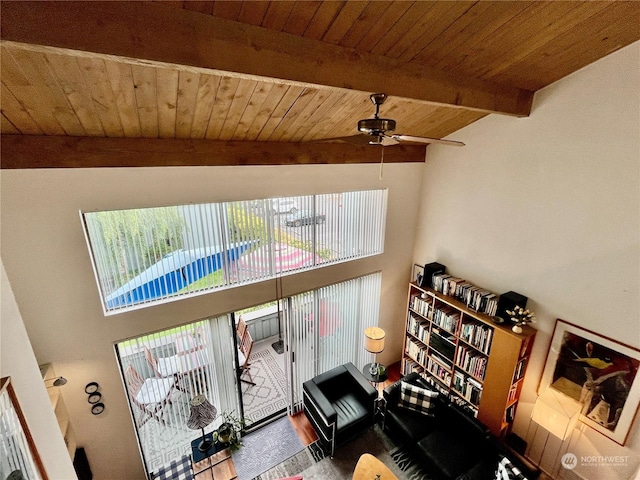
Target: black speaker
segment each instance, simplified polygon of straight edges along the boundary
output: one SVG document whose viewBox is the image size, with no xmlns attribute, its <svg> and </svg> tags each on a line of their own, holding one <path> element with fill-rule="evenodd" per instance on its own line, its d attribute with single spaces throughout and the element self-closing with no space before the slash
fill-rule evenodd
<svg viewBox="0 0 640 480">
<path fill-rule="evenodd" d="M 425 263 L 423 276 L 419 286 L 424 288 L 425 287 L 429 287 L 429 288 L 433 287 L 433 275 L 439 273 L 444 273 L 446 269 L 444 265 L 434 262 L 427 264 Z"/>
<path fill-rule="evenodd" d="M 92 474 L 84 448 L 77 448 L 75 454 L 73 462 L 75 470 L 79 480 L 92 480 Z"/>
<path fill-rule="evenodd" d="M 510 315 L 506 313 L 506 310 L 513 310 L 516 306 L 526 308 L 528 298 L 525 296 L 513 291 L 510 291 L 503 294 L 499 297 L 496 315 L 502 318 L 507 321 L 510 319 Z"/>
</svg>

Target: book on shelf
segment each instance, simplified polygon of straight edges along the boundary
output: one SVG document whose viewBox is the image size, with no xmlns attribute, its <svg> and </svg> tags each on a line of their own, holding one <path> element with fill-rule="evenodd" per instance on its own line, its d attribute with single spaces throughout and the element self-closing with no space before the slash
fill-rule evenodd
<svg viewBox="0 0 640 480">
<path fill-rule="evenodd" d="M 493 334 L 493 328 L 477 323 L 462 323 L 459 335 L 464 341 L 480 350 L 486 354 L 490 351 L 491 341 Z"/>
<path fill-rule="evenodd" d="M 456 396 L 452 396 L 451 401 L 455 404 L 459 406 L 463 411 L 471 416 L 476 417 L 478 416 L 478 408 L 468 403 L 464 400 Z"/>
<path fill-rule="evenodd" d="M 453 370 L 453 363 L 445 357 L 440 355 L 435 350 L 431 350 L 430 357 L 434 359 L 437 362 L 441 364 L 441 365 L 449 370 Z"/>
<path fill-rule="evenodd" d="M 445 280 L 451 277 L 451 275 L 443 273 L 433 274 L 433 289 L 441 294 L 443 290 L 443 284 Z"/>
<path fill-rule="evenodd" d="M 417 338 L 424 343 L 428 332 L 428 326 L 426 326 L 423 320 L 417 318 L 413 315 L 410 312 L 407 323 L 407 331 L 412 335 Z"/>
<path fill-rule="evenodd" d="M 449 398 L 449 392 L 448 388 L 444 386 L 433 377 L 434 376 L 427 375 L 422 377 L 426 380 L 427 384 L 428 383 L 439 392 L 439 393 L 447 398 Z"/>
<path fill-rule="evenodd" d="M 518 388 L 517 384 L 515 384 L 510 387 L 510 388 L 508 396 L 508 402 L 511 402 L 517 399 L 518 389 Z"/>
<path fill-rule="evenodd" d="M 451 381 L 451 374 L 449 370 L 445 369 L 442 365 L 435 361 L 432 357 L 427 357 L 427 370 L 437 377 L 446 385 L 450 385 Z"/>
<path fill-rule="evenodd" d="M 450 296 L 454 296 L 456 291 L 457 285 L 464 282 L 464 279 L 452 276 L 450 276 L 442 279 L 442 294 Z"/>
<path fill-rule="evenodd" d="M 480 402 L 482 391 L 482 385 L 471 377 L 466 377 L 466 383 L 467 383 L 464 394 L 465 398 L 473 404 L 477 406 Z"/>
<path fill-rule="evenodd" d="M 490 291 L 474 286 L 469 289 L 466 301 L 467 307 L 477 312 L 484 313 L 488 315 L 495 315 L 497 310 L 498 296 Z"/>
<path fill-rule="evenodd" d="M 405 358 L 403 363 L 403 367 L 402 372 L 404 377 L 405 376 L 413 372 L 422 373 L 424 370 L 424 368 L 413 360 L 408 360 Z"/>
<path fill-rule="evenodd" d="M 430 313 L 431 306 L 429 302 L 417 295 L 413 295 L 411 301 L 411 309 L 423 317 L 428 318 Z"/>
<path fill-rule="evenodd" d="M 465 347 L 459 347 L 456 357 L 456 365 L 457 365 L 468 373 L 477 378 L 484 380 L 484 376 L 487 363 L 487 357 Z"/>
<path fill-rule="evenodd" d="M 454 297 L 461 301 L 466 303 L 466 299 L 468 294 L 469 289 L 473 287 L 474 285 L 469 282 L 465 281 L 462 282 L 458 284 L 457 283 L 455 294 L 454 292 Z"/>
<path fill-rule="evenodd" d="M 452 378 L 453 382 L 452 383 L 452 387 L 456 390 L 461 393 L 463 393 L 465 389 L 465 375 L 458 371 L 455 371 Z"/>
<path fill-rule="evenodd" d="M 513 378 L 512 383 L 516 383 L 519 380 L 524 376 L 526 363 L 526 359 L 522 359 L 517 364 L 515 369 Z"/>
<path fill-rule="evenodd" d="M 444 305 L 438 308 L 434 308 L 432 322 L 442 328 L 454 334 L 457 331 L 458 325 L 460 319 L 460 315 L 458 311 L 451 307 Z"/>
<path fill-rule="evenodd" d="M 425 348 L 408 339 L 406 342 L 405 353 L 418 363 L 422 365 L 424 363 L 426 352 Z"/>
</svg>

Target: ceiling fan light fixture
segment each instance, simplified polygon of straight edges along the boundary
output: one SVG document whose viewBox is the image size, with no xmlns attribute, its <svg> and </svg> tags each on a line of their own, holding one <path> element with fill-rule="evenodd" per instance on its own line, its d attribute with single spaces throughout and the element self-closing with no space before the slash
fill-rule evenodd
<svg viewBox="0 0 640 480">
<path fill-rule="evenodd" d="M 376 135 L 383 134 L 386 132 L 395 130 L 396 124 L 395 120 L 391 119 L 379 118 L 371 118 L 358 121 L 358 131 L 372 135 Z"/>
</svg>

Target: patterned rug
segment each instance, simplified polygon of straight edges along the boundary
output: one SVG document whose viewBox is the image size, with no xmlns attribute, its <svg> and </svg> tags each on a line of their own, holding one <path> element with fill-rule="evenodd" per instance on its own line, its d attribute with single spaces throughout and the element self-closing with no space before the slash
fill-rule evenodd
<svg viewBox="0 0 640 480">
<path fill-rule="evenodd" d="M 286 393 L 286 378 L 277 354 L 269 344 L 267 348 L 261 349 L 252 353 L 250 357 L 250 366 L 251 378 L 256 385 L 242 383 L 242 394 L 245 416 L 249 425 L 287 408 Z M 242 378 L 249 379 L 246 373 Z"/>
<path fill-rule="evenodd" d="M 342 480 L 351 478 L 358 460 L 363 453 L 369 453 L 375 456 L 381 461 L 401 480 L 429 480 L 433 478 L 417 458 L 403 447 L 399 446 L 376 425 L 349 443 L 337 448 L 333 459 L 329 458 L 325 452 L 314 443 L 282 463 L 258 476 L 255 480 L 272 480 L 295 475 L 302 475 L 305 480 Z"/>
<path fill-rule="evenodd" d="M 239 480 L 250 480 L 294 455 L 305 449 L 294 429 L 289 418 L 285 416 L 243 437 L 241 447 L 232 454 L 234 463 Z"/>
<path fill-rule="evenodd" d="M 190 441 L 201 436 L 200 430 L 191 430 L 185 425 L 189 415 L 189 400 L 188 396 L 178 391 L 170 408 L 172 413 L 166 416 L 169 420 L 166 425 L 153 421 L 146 422 L 139 432 L 147 461 L 147 467 L 152 477 L 156 475 L 162 470 L 170 469 L 175 460 L 190 454 Z M 250 358 L 252 376 L 256 386 L 242 383 L 242 387 L 245 410 L 248 426 L 285 408 L 286 408 L 286 380 L 282 365 L 283 361 L 271 346 L 271 342 L 257 342 L 256 347 Z"/>
</svg>

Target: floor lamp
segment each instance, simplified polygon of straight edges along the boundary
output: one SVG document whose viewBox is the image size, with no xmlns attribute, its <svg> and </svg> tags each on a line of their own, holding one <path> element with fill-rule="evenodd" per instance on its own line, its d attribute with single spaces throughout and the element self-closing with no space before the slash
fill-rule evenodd
<svg viewBox="0 0 640 480">
<path fill-rule="evenodd" d="M 376 355 L 384 350 L 385 333 L 383 329 L 378 327 L 367 327 L 364 331 L 365 338 L 364 345 L 365 350 L 374 354 L 374 361 L 371 365 L 369 372 L 371 376 L 377 376 L 379 373 L 379 366 Z"/>
<path fill-rule="evenodd" d="M 201 452 L 205 452 L 209 450 L 214 442 L 206 439 L 204 428 L 213 422 L 217 414 L 216 408 L 208 401 L 204 395 L 201 394 L 194 397 L 190 402 L 190 416 L 187 422 L 187 426 L 192 429 L 202 429 L 202 439 L 197 449 Z"/>
</svg>

